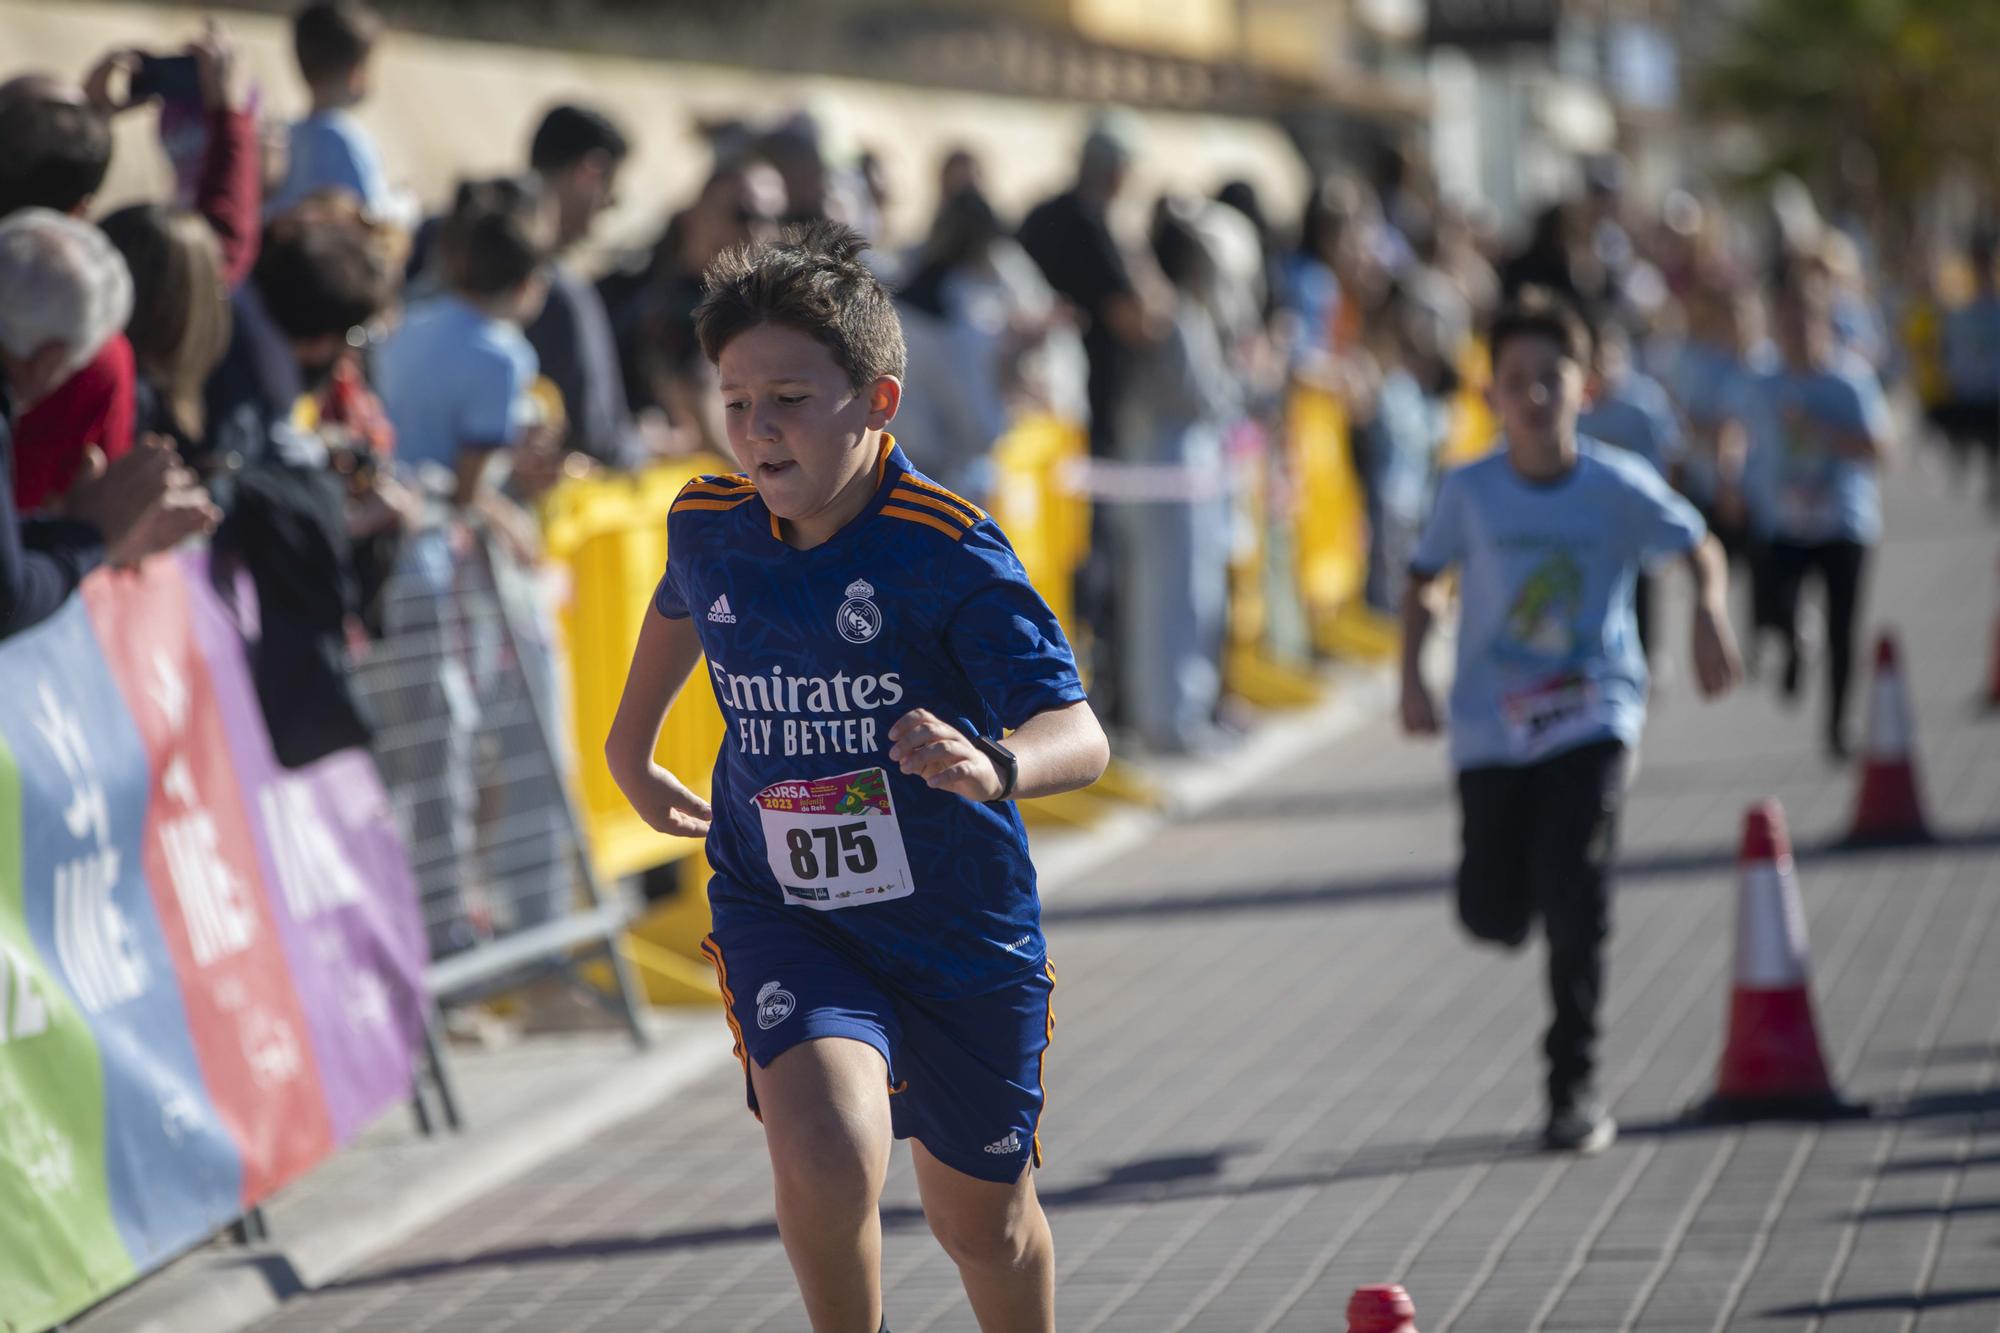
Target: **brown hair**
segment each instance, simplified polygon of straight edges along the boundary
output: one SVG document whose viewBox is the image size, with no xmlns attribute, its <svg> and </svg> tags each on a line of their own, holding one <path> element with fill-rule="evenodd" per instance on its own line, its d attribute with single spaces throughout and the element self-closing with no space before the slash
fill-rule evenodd
<svg viewBox="0 0 2000 1333">
<path fill-rule="evenodd" d="M 1537 286 L 1524 286 L 1513 300 L 1501 308 L 1489 326 L 1488 341 L 1492 365 L 1497 369 L 1505 345 L 1508 341 L 1533 337 L 1545 338 L 1555 343 L 1565 355 L 1587 368 L 1592 364 L 1593 343 L 1588 325 L 1574 307 L 1551 289 Z"/>
<path fill-rule="evenodd" d="M 454 290 L 477 297 L 494 296 L 509 291 L 528 279 L 548 260 L 554 245 L 554 217 L 538 184 L 529 178 L 504 177 L 461 182 L 451 212 L 441 228 L 439 244 L 446 280 Z"/>
<path fill-rule="evenodd" d="M 868 243 L 857 232 L 841 224 L 823 221 L 786 228 L 775 241 L 733 248 L 714 260 L 705 274 L 706 293 L 694 316 L 703 353 L 714 363 L 730 340 L 767 322 L 794 328 L 825 346 L 854 389 L 861 390 L 883 375 L 903 376 L 908 358 L 901 326 L 890 296 L 875 275 L 859 260 Z"/>
<path fill-rule="evenodd" d="M 358 0 L 316 0 L 297 11 L 294 20 L 294 51 L 302 76 L 309 85 L 341 78 L 368 59 L 384 27 L 378 13 Z"/>
<path fill-rule="evenodd" d="M 124 257 L 132 275 L 134 299 L 127 330 L 138 372 L 157 388 L 175 425 L 186 436 L 199 439 L 204 429 L 204 383 L 227 349 L 232 323 L 219 243 L 207 221 L 192 211 L 155 203 L 123 208 L 105 219 L 101 227 Z"/>
</svg>

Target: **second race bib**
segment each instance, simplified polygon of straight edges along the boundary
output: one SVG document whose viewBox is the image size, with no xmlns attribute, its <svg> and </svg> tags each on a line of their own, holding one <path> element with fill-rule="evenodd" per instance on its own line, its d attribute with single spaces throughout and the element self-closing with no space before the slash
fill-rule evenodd
<svg viewBox="0 0 2000 1333">
<path fill-rule="evenodd" d="M 759 810 L 768 864 L 788 904 L 825 912 L 911 896 L 914 886 L 884 769 L 878 767 L 832 776 L 782 781 L 766 787 L 752 799 Z"/>
<path fill-rule="evenodd" d="M 1577 737 L 1597 722 L 1599 693 L 1596 684 L 1580 674 L 1566 673 L 1543 679 L 1501 696 L 1501 711 L 1512 749 L 1521 760 L 1534 761 L 1564 741 Z"/>
</svg>

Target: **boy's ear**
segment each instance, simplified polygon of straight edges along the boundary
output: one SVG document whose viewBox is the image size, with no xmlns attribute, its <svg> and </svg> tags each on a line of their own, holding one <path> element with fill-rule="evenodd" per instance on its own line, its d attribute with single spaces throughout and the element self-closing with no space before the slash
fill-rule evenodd
<svg viewBox="0 0 2000 1333">
<path fill-rule="evenodd" d="M 869 390 L 869 414 L 867 420 L 868 430 L 883 430 L 894 418 L 900 406 L 902 387 L 900 380 L 896 376 L 884 375 L 877 378 Z"/>
</svg>

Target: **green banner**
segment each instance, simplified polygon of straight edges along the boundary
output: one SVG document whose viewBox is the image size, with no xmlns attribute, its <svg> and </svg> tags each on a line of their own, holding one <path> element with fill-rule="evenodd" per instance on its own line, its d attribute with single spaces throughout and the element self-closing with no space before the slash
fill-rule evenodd
<svg viewBox="0 0 2000 1333">
<path fill-rule="evenodd" d="M 104 1099 L 99 1055 L 88 1027 L 61 984 L 44 967 L 30 936 L 24 910 L 20 778 L 12 753 L 0 739 L 0 1255 L 0 1328 L 10 1333 L 43 1329 L 72 1315 L 136 1275 L 114 1223 L 104 1166 Z"/>
</svg>

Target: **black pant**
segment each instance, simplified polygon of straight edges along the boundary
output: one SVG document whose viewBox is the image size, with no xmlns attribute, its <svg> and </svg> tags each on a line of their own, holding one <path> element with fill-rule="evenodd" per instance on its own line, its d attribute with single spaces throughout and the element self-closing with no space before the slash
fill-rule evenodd
<svg viewBox="0 0 2000 1333">
<path fill-rule="evenodd" d="M 1768 551 L 1770 586 L 1776 627 L 1797 652 L 1797 612 L 1806 574 L 1817 569 L 1825 585 L 1829 681 L 1828 736 L 1833 737 L 1843 732 L 1855 649 L 1858 602 L 1868 547 L 1849 541 L 1801 544 L 1774 540 Z"/>
<path fill-rule="evenodd" d="M 1595 1074 L 1605 943 L 1609 935 L 1611 875 L 1619 816 L 1626 779 L 1628 752 L 1621 742 L 1610 740 L 1584 745 L 1531 765 L 1472 768 L 1458 774 L 1463 826 L 1463 856 L 1457 883 L 1459 917 L 1474 937 L 1515 947 L 1523 943 L 1539 914 L 1549 943 L 1548 973 L 1553 1016 L 1543 1047 L 1549 1061 L 1548 1088 L 1552 1103 L 1569 1104 Z"/>
</svg>

